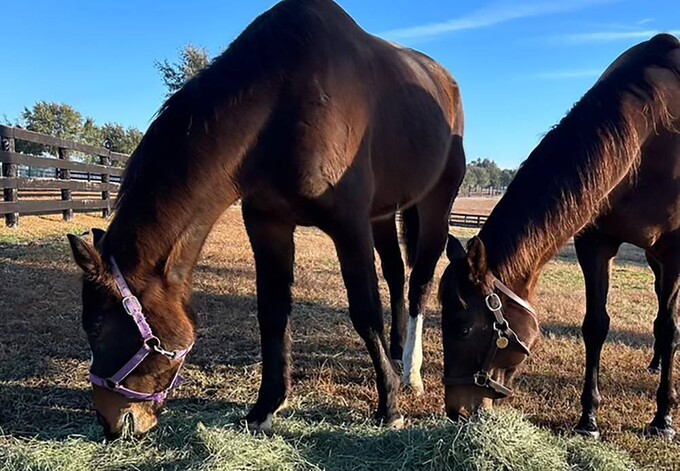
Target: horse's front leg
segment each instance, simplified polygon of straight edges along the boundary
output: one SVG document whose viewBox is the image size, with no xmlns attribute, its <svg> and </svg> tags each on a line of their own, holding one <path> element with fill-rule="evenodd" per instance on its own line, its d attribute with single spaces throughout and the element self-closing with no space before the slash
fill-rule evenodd
<svg viewBox="0 0 680 471">
<path fill-rule="evenodd" d="M 258 318 L 261 338 L 262 376 L 257 401 L 245 418 L 251 430 L 271 433 L 273 415 L 285 405 L 290 387 L 290 354 L 291 346 L 289 326 L 289 317 L 291 310 L 291 288 L 293 281 L 294 251 L 294 225 L 274 219 L 257 211 L 244 202 L 243 213 L 246 228 L 255 257 L 257 284 L 257 296 Z"/>
<path fill-rule="evenodd" d="M 582 415 L 575 429 L 576 433 L 589 437 L 598 438 L 600 434 L 596 418 L 598 408 L 601 402 L 601 397 L 598 386 L 601 351 L 609 329 L 610 320 L 606 307 L 612 258 L 617 254 L 620 243 L 605 236 L 594 229 L 589 229 L 575 237 L 575 246 L 578 259 L 584 276 L 586 291 L 586 312 L 582 327 L 582 331 L 586 350 L 586 361 L 584 386 L 581 398 Z"/>
<path fill-rule="evenodd" d="M 356 215 L 339 217 L 326 230 L 334 241 L 341 267 L 342 274 L 348 295 L 350 316 L 356 330 L 364 341 L 375 367 L 378 396 L 378 404 L 376 418 L 390 426 L 397 428 L 402 426 L 403 420 L 398 408 L 398 399 L 399 381 L 388 355 L 387 342 L 385 336 L 377 278 L 374 260 L 374 247 L 370 219 L 366 216 Z"/>
</svg>

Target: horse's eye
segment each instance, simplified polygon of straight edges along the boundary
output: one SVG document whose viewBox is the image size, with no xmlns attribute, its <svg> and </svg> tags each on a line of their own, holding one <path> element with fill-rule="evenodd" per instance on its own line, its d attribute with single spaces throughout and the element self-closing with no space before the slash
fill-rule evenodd
<svg viewBox="0 0 680 471">
<path fill-rule="evenodd" d="M 465 337 L 469 335 L 471 331 L 471 327 L 467 326 L 461 326 L 458 330 L 458 332 L 457 332 L 460 337 Z"/>
</svg>

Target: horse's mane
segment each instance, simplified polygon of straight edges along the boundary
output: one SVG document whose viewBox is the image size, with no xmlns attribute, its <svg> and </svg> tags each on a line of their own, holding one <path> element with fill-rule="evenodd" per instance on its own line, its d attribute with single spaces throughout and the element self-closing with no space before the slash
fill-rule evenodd
<svg viewBox="0 0 680 471">
<path fill-rule="evenodd" d="M 187 165 L 187 152 L 182 152 L 192 144 L 191 140 L 208 134 L 210 125 L 218 119 L 221 111 L 238 102 L 254 88 L 267 82 L 283 78 L 306 60 L 322 31 L 347 25 L 347 20 L 354 23 L 332 0 L 288 0 L 280 3 L 257 18 L 236 38 L 226 50 L 164 102 L 142 140 L 128 162 L 116 205 L 118 210 L 141 179 L 146 183 L 153 180 L 149 174 L 163 168 L 182 168 Z"/>
<path fill-rule="evenodd" d="M 528 275 L 554 255 L 567 240 L 591 221 L 606 207 L 609 193 L 623 178 L 634 178 L 640 158 L 640 139 L 636 125 L 641 116 L 624 105 L 624 98 L 633 96 L 643 100 L 646 104 L 643 111 L 644 117 L 651 126 L 671 128 L 673 119 L 669 110 L 670 104 L 659 83 L 654 83 L 647 73 L 650 67 L 661 67 L 672 71 L 680 80 L 680 63 L 672 60 L 670 52 L 680 47 L 680 42 L 671 35 L 658 35 L 647 42 L 646 46 L 628 57 L 590 90 L 546 136 L 520 167 L 515 178 L 481 230 L 480 237 L 487 247 L 489 266 L 502 279 L 507 280 Z"/>
</svg>

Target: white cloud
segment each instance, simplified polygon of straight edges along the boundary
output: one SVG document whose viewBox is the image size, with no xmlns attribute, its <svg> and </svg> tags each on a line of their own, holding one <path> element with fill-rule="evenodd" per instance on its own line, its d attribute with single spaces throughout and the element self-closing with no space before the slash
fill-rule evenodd
<svg viewBox="0 0 680 471">
<path fill-rule="evenodd" d="M 645 40 L 650 38 L 655 35 L 664 32 L 657 30 L 646 30 L 642 31 L 602 31 L 571 34 L 553 37 L 557 42 L 569 44 L 578 44 L 597 43 L 636 40 Z M 672 30 L 667 32 L 674 35 L 680 35 L 680 30 Z"/>
<path fill-rule="evenodd" d="M 642 25 L 650 23 L 655 21 L 654 18 L 645 18 L 640 20 L 635 24 L 639 25 Z"/>
<path fill-rule="evenodd" d="M 579 69 L 575 70 L 560 70 L 540 72 L 529 76 L 532 78 L 542 80 L 567 80 L 574 79 L 597 78 L 601 75 L 603 71 L 598 69 Z"/>
<path fill-rule="evenodd" d="M 572 0 L 520 2 L 515 0 L 502 0 L 462 16 L 444 22 L 432 23 L 387 31 L 378 34 L 390 40 L 399 40 L 430 39 L 447 33 L 488 27 L 518 19 L 550 15 L 575 11 L 599 5 L 617 2 L 622 0 Z"/>
</svg>

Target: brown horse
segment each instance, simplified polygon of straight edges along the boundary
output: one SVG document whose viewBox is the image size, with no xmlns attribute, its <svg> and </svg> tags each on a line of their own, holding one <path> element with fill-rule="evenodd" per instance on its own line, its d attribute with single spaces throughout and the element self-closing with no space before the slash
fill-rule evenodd
<svg viewBox="0 0 680 471">
<path fill-rule="evenodd" d="M 397 402 L 399 379 L 389 358 L 401 359 L 406 327 L 404 308 L 404 272 L 394 215 L 403 210 L 409 261 L 413 263 L 409 296 L 412 325 L 417 326 L 436 263 L 446 244 L 448 214 L 464 173 L 462 102 L 457 85 L 444 68 L 422 54 L 390 44 L 363 31 L 340 7 L 330 0 L 286 0 L 259 17 L 214 62 L 166 102 L 129 162 L 113 219 L 106 234 L 96 232 L 94 246 L 73 235 L 70 240 L 76 262 L 83 270 L 83 323 L 93 355 L 94 406 L 107 436 L 115 438 L 129 421 L 137 435 L 155 426 L 157 413 L 195 336 L 195 319 L 190 307 L 192 270 L 208 233 L 224 210 L 241 198 L 245 224 L 255 256 L 258 316 L 262 351 L 262 378 L 258 398 L 246 418 L 253 429 L 269 430 L 273 414 L 284 405 L 290 389 L 290 355 L 289 320 L 294 259 L 294 232 L 296 225 L 317 226 L 333 239 L 347 290 L 351 320 L 367 347 L 377 373 L 378 418 L 396 427 L 402 421 Z M 391 353 L 386 342 L 374 258 L 374 246 L 379 253 L 390 290 L 393 318 Z"/>
<path fill-rule="evenodd" d="M 657 413 L 649 428 L 652 433 L 672 435 L 670 410 L 675 401 L 672 374 L 673 357 L 678 336 L 676 317 L 678 291 L 680 287 L 680 138 L 677 119 L 680 115 L 680 42 L 671 35 L 659 35 L 625 52 L 528 157 L 477 237 L 469 241 L 467 254 L 455 239 L 450 240 L 446 251 L 451 262 L 442 279 L 440 289 L 443 319 L 446 409 L 453 418 L 510 394 L 509 385 L 513 374 L 540 336 L 534 309 L 523 300 L 532 299 L 541 268 L 571 236 L 576 235 L 576 250 L 585 278 L 587 302 L 583 331 L 586 348 L 586 380 L 582 398 L 583 414 L 576 431 L 594 436 L 598 432 L 595 416 L 600 400 L 597 384 L 601 349 L 608 331 L 609 318 L 605 307 L 611 261 L 623 241 L 645 249 L 656 274 L 659 311 L 655 326 L 655 348 L 661 359 L 662 374 L 657 396 Z"/>
</svg>

